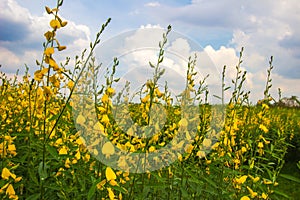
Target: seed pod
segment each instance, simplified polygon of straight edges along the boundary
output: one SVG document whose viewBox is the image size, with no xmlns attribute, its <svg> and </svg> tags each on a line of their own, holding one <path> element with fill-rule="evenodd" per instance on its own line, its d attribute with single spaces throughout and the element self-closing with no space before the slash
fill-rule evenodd
<svg viewBox="0 0 300 200">
<path fill-rule="evenodd" d="M 51 15 L 52 11 L 49 7 L 45 6 L 46 11 L 49 15 L 50 13 Z"/>
<path fill-rule="evenodd" d="M 63 27 L 67 25 L 68 22 L 67 21 L 63 21 L 62 23 L 61 21 L 61 26 Z"/>
</svg>

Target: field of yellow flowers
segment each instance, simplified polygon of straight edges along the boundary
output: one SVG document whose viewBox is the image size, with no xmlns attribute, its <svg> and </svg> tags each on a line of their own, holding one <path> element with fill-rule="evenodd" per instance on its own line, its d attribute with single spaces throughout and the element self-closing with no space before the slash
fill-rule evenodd
<svg viewBox="0 0 300 200">
<path fill-rule="evenodd" d="M 94 85 L 100 67 L 95 64 L 93 51 L 100 42 L 100 36 L 111 20 L 103 24 L 89 50 L 85 50 L 81 57 L 77 56 L 72 71 L 68 70 L 69 59 L 62 65 L 54 58 L 66 48 L 55 38 L 59 31 L 67 26 L 67 22 L 62 20 L 58 14 L 64 1 L 58 0 L 56 8 L 46 7 L 47 14 L 54 16 L 50 23 L 51 29 L 44 34 L 45 39 L 43 57 L 41 61 L 36 61 L 39 68 L 32 77 L 27 70 L 22 80 L 8 79 L 4 73 L 0 73 L 0 174 L 0 199 L 7 199 L 143 199 L 238 199 L 242 200 L 255 199 L 280 199 L 289 197 L 277 189 L 280 185 L 278 178 L 284 166 L 286 155 L 291 143 L 300 144 L 300 109 L 272 107 L 271 103 L 273 99 L 269 94 L 271 83 L 272 57 L 266 78 L 265 99 L 254 106 L 248 103 L 249 93 L 242 90 L 247 74 L 240 68 L 243 49 L 240 54 L 240 61 L 236 67 L 236 77 L 230 86 L 225 85 L 226 66 L 223 71 L 223 91 L 232 90 L 230 101 L 221 105 L 211 106 L 201 99 L 207 92 L 205 79 L 195 84 L 197 74 L 194 70 L 196 60 L 190 57 L 187 69 L 185 87 L 178 105 L 173 105 L 167 85 L 162 92 L 157 85 L 164 72 L 161 65 L 164 55 L 164 49 L 171 27 L 166 31 L 161 42 L 158 62 L 150 65 L 153 71 L 153 78 L 145 83 L 140 92 L 140 103 L 130 102 L 126 92 L 128 85 L 124 87 L 123 93 L 116 93 L 114 85 L 119 79 L 115 75 L 119 61 L 115 59 L 112 69 L 108 69 L 104 86 Z M 166 110 L 165 123 L 160 127 L 160 118 L 154 118 L 150 111 L 161 106 Z M 121 121 L 127 120 L 129 116 L 134 122 L 125 130 L 120 128 Z M 135 134 L 149 130 L 156 132 L 151 138 Z M 160 155 L 155 153 L 172 143 L 170 150 Z M 145 156 L 129 157 L 121 154 L 119 150 L 128 154 L 139 153 Z M 167 156 L 172 157 L 161 167 L 157 167 Z M 111 161 L 106 163 L 99 159 L 100 155 Z M 200 100 L 198 104 L 192 102 L 196 97 Z M 214 125 L 210 124 L 212 117 L 215 121 Z M 148 130 L 138 130 L 144 126 Z M 118 101 L 112 102 L 114 96 Z M 296 177 L 288 177 L 297 181 Z M 61 91 L 68 90 L 67 94 Z"/>
</svg>

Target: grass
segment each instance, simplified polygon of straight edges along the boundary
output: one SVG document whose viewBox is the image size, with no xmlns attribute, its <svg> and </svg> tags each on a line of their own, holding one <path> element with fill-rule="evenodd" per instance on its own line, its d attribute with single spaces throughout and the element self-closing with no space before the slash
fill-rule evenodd
<svg viewBox="0 0 300 200">
<path fill-rule="evenodd" d="M 300 197 L 300 182 L 297 182 L 293 180 L 289 180 L 289 179 L 282 176 L 283 175 L 288 175 L 295 178 L 300 180 L 300 170 L 297 166 L 297 162 L 295 161 L 286 161 L 278 179 L 278 183 L 279 183 L 277 190 L 280 192 L 285 194 L 289 196 L 289 198 L 282 197 L 282 198 L 287 199 L 294 200 L 298 200 Z"/>
</svg>

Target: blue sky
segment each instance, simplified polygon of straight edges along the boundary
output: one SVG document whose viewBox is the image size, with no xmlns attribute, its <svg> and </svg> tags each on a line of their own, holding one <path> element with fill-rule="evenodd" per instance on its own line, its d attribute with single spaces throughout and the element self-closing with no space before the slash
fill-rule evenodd
<svg viewBox="0 0 300 200">
<path fill-rule="evenodd" d="M 110 17 L 113 19 L 103 35 L 102 40 L 103 41 L 130 30 L 136 30 L 142 27 L 158 27 L 165 28 L 171 23 L 173 30 L 197 42 L 211 58 L 217 68 L 216 73 L 222 69 L 223 65 L 228 65 L 228 80 L 234 76 L 234 68 L 237 62 L 237 55 L 242 46 L 245 47 L 243 68 L 248 71 L 248 80 L 245 88 L 252 91 L 251 97 L 254 101 L 263 97 L 263 92 L 266 76 L 266 71 L 270 56 L 274 56 L 273 86 L 272 92 L 276 98 L 277 88 L 281 88 L 284 96 L 289 96 L 293 95 L 300 96 L 300 91 L 299 87 L 300 81 L 300 29 L 298 28 L 300 20 L 300 5 L 297 0 L 260 1 L 216 0 L 185 0 L 181 1 L 167 0 L 148 1 L 144 0 L 117 0 L 113 1 L 107 0 L 65 0 L 60 15 L 70 23 L 60 32 L 59 40 L 68 47 L 61 59 L 67 56 L 73 58 L 80 53 L 83 49 L 88 47 L 89 41 L 93 39 L 100 26 Z M 43 35 L 49 28 L 49 16 L 45 13 L 44 6 L 54 7 L 57 1 L 8 0 L 0 0 L 0 58 L 1 70 L 9 74 L 14 74 L 17 68 L 24 69 L 24 64 L 30 65 L 31 73 L 38 68 L 33 63 L 41 58 Z"/>
</svg>

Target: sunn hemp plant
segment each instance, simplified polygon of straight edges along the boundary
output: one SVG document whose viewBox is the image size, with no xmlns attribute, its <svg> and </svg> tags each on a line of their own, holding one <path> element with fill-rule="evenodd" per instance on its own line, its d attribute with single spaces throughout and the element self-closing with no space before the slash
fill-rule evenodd
<svg viewBox="0 0 300 200">
<path fill-rule="evenodd" d="M 146 81 L 137 94 L 141 102 L 133 102 L 129 94 L 130 83 L 128 81 L 120 93 L 116 92 L 115 84 L 120 79 L 115 77 L 119 62 L 117 58 L 113 60 L 113 67 L 106 70 L 104 85 L 96 84 L 101 65 L 97 65 L 93 53 L 100 40 L 101 35 L 110 22 L 110 18 L 103 24 L 96 36 L 95 41 L 90 43 L 90 50 L 84 50 L 81 56 L 76 56 L 73 68 L 69 66 L 70 57 L 62 64 L 54 57 L 66 48 L 57 39 L 60 29 L 67 27 L 67 23 L 58 15 L 64 0 L 58 0 L 55 8 L 45 7 L 47 13 L 52 16 L 50 30 L 45 33 L 44 49 L 41 60 L 36 62 L 38 68 L 31 77 L 28 67 L 21 81 L 8 79 L 1 71 L 0 100 L 0 169 L 1 173 L 0 186 L 0 198 L 5 199 L 169 199 L 268 199 L 279 198 L 286 195 L 276 190 L 278 184 L 277 179 L 282 168 L 289 141 L 296 133 L 297 129 L 292 127 L 300 127 L 295 114 L 286 113 L 280 109 L 271 107 L 270 101 L 274 100 L 270 94 L 271 84 L 272 56 L 269 65 L 264 100 L 253 106 L 249 100 L 250 92 L 244 91 L 243 86 L 247 77 L 247 72 L 241 69 L 243 48 L 240 53 L 240 58 L 236 66 L 236 76 L 231 85 L 226 85 L 226 65 L 222 73 L 222 92 L 220 98 L 221 104 L 216 106 L 210 105 L 207 99 L 209 93 L 205 78 L 197 82 L 198 74 L 195 69 L 197 57 L 190 57 L 186 69 L 185 89 L 178 97 L 176 105 L 168 87 L 168 83 L 160 84 L 161 78 L 165 73 L 163 66 L 165 50 L 171 26 L 164 32 L 159 48 L 157 63 L 149 63 L 149 67 L 153 70 L 153 77 Z M 119 156 L 116 164 L 123 170 L 119 170 L 103 163 L 96 157 L 101 153 L 107 158 L 113 157 L 120 149 L 129 153 L 135 152 L 147 155 L 164 147 L 170 143 L 176 148 L 184 149 L 179 153 L 174 154 L 175 162 L 154 171 L 149 170 L 144 173 L 131 173 L 128 168 L 148 157 L 142 157 L 138 160 L 129 160 Z M 74 103 L 76 94 L 85 92 L 92 97 L 92 101 L 87 104 L 83 113 L 74 113 L 74 108 L 82 106 Z M 160 119 L 154 118 L 150 111 L 160 107 L 166 109 L 165 124 L 159 125 Z M 136 134 L 140 131 L 145 131 L 147 124 L 155 134 L 149 139 Z M 125 132 L 121 127 L 121 122 L 130 117 L 134 123 Z M 182 108 L 187 104 L 192 105 L 193 116 L 186 116 Z M 91 109 L 96 111 L 96 120 L 90 120 Z M 229 102 L 225 102 L 226 91 L 232 92 Z M 195 137 L 190 143 L 186 142 L 193 133 Z M 177 136 L 178 132 L 182 132 L 184 140 Z M 197 124 L 191 128 L 192 124 L 192 118 Z M 153 163 L 160 161 L 154 156 Z M 90 134 L 81 135 L 88 130 Z M 104 143 L 101 137 L 107 138 Z M 117 124 L 116 115 L 120 120 Z M 158 85 L 164 85 L 163 89 Z M 149 167 L 144 163 L 143 167 Z"/>
</svg>

